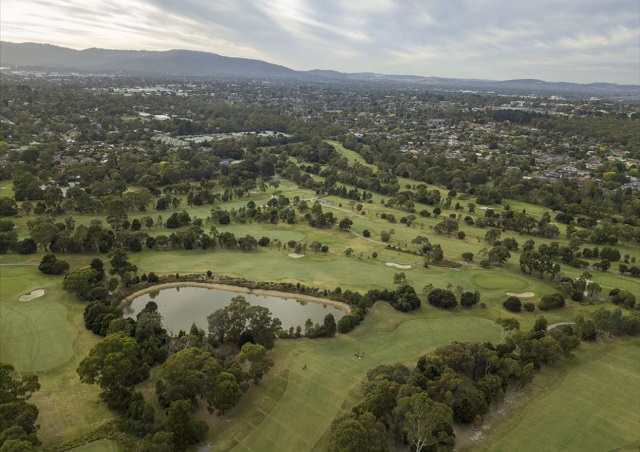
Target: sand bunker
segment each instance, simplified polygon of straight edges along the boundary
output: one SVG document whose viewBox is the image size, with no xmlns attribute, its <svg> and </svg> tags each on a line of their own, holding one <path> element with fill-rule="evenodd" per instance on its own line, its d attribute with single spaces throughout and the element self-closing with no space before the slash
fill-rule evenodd
<svg viewBox="0 0 640 452">
<path fill-rule="evenodd" d="M 519 293 L 507 292 L 506 295 L 510 296 L 514 296 L 520 298 L 530 298 L 535 296 L 536 295 L 532 292 Z"/>
<path fill-rule="evenodd" d="M 45 294 L 45 290 L 43 289 L 37 289 L 32 291 L 28 294 L 22 295 L 18 298 L 18 300 L 24 302 L 29 301 L 33 299 L 41 297 Z"/>
<path fill-rule="evenodd" d="M 304 257 L 304 255 L 303 254 L 291 253 L 287 255 L 292 258 L 297 259 Z"/>
<path fill-rule="evenodd" d="M 385 265 L 387 266 L 394 267 L 400 269 L 409 269 L 413 267 L 410 265 L 404 265 L 391 262 L 386 262 Z"/>
</svg>

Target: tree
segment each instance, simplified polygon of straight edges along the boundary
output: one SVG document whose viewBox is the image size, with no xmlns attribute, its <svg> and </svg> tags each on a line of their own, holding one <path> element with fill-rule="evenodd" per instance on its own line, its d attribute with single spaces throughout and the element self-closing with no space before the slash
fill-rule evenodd
<svg viewBox="0 0 640 452">
<path fill-rule="evenodd" d="M 494 322 L 502 327 L 502 332 L 501 337 L 505 336 L 508 333 L 512 331 L 516 331 L 520 329 L 520 325 L 518 320 L 514 318 L 499 318 Z"/>
<path fill-rule="evenodd" d="M 110 263 L 111 265 L 110 274 L 117 274 L 122 277 L 125 273 L 130 272 L 136 272 L 138 267 L 132 264 L 128 260 L 128 256 L 124 248 L 117 248 L 112 251 Z"/>
<path fill-rule="evenodd" d="M 547 330 L 548 324 L 548 320 L 543 316 L 542 316 L 537 319 L 536 320 L 533 326 L 532 331 L 539 332 L 543 332 Z"/>
<path fill-rule="evenodd" d="M 456 395 L 453 404 L 453 419 L 457 422 L 468 424 L 474 421 L 476 417 L 485 413 L 488 407 L 485 396 L 482 392 L 477 389 L 473 388 L 471 389 L 462 389 L 456 392 Z"/>
<path fill-rule="evenodd" d="M 331 337 L 335 336 L 337 325 L 335 319 L 335 318 L 332 313 L 328 313 L 324 318 L 323 327 L 324 336 Z"/>
<path fill-rule="evenodd" d="M 351 227 L 353 223 L 351 219 L 344 217 L 339 223 L 339 229 L 344 231 L 348 231 Z"/>
<path fill-rule="evenodd" d="M 273 318 L 269 309 L 261 306 L 251 306 L 247 311 L 247 331 L 255 343 L 263 346 L 267 349 L 273 349 L 277 335 L 281 329 L 282 323 L 278 318 Z"/>
<path fill-rule="evenodd" d="M 453 412 L 446 404 L 434 402 L 426 392 L 420 392 L 408 397 L 404 397 L 399 400 L 397 406 L 393 411 L 409 441 L 414 445 L 416 452 L 420 452 L 424 448 L 436 444 L 438 438 L 439 428 L 444 424 L 451 424 Z"/>
<path fill-rule="evenodd" d="M 400 272 L 395 274 L 394 273 L 393 282 L 396 287 L 401 287 L 407 284 L 407 281 L 406 276 L 404 272 Z"/>
<path fill-rule="evenodd" d="M 5 451 L 23 450 L 35 451 L 40 442 L 36 435 L 39 427 L 36 423 L 39 411 L 35 405 L 27 402 L 35 392 L 41 389 L 37 375 L 25 375 L 18 379 L 14 377 L 14 367 L 9 364 L 0 363 L 0 450 Z"/>
<path fill-rule="evenodd" d="M 506 301 L 503 302 L 503 306 L 509 311 L 514 312 L 520 312 L 522 308 L 522 303 L 520 299 L 518 297 L 514 296 L 509 296 Z"/>
<path fill-rule="evenodd" d="M 87 300 L 90 292 L 94 288 L 94 283 L 98 274 L 97 271 L 91 268 L 80 268 L 68 272 L 63 281 L 62 286 L 66 291 L 73 293 L 81 300 Z"/>
<path fill-rule="evenodd" d="M 498 229 L 493 228 L 495 229 L 490 229 L 485 235 L 485 239 L 489 244 L 494 245 L 499 239 L 501 235 L 501 231 Z"/>
<path fill-rule="evenodd" d="M 32 239 L 39 245 L 43 247 L 45 251 L 48 251 L 49 247 L 54 240 L 58 234 L 58 230 L 53 224 L 46 222 L 42 222 L 33 228 L 29 233 Z"/>
<path fill-rule="evenodd" d="M 127 221 L 128 217 L 126 208 L 126 204 L 122 198 L 117 198 L 112 196 L 105 201 L 106 205 L 106 220 L 113 229 L 117 231 L 121 228 L 123 224 Z"/>
<path fill-rule="evenodd" d="M 219 362 L 208 352 L 195 347 L 191 347 L 182 350 L 169 357 L 164 364 L 162 378 L 156 385 L 156 393 L 161 406 L 168 407 L 176 401 L 181 400 L 189 401 L 194 408 L 196 406 L 199 397 L 207 401 L 207 407 L 211 413 L 216 406 L 213 398 L 215 394 L 217 378 L 223 370 Z"/>
<path fill-rule="evenodd" d="M 29 237 L 22 240 L 14 242 L 12 249 L 19 254 L 34 254 L 37 250 L 37 244 L 33 239 Z"/>
<path fill-rule="evenodd" d="M 239 400 L 242 394 L 240 386 L 233 375 L 227 372 L 221 372 L 216 378 L 214 387 L 209 396 L 213 406 L 216 407 L 219 414 L 224 415 L 226 411 L 232 408 Z"/>
<path fill-rule="evenodd" d="M 447 234 L 447 236 L 451 236 L 451 234 L 457 232 L 459 227 L 457 222 L 451 218 L 445 218 L 442 222 L 437 224 L 434 228 L 434 231 L 439 234 Z"/>
<path fill-rule="evenodd" d="M 371 413 L 367 412 L 360 414 L 351 412 L 334 420 L 330 427 L 331 436 L 328 448 L 329 452 L 359 452 L 363 451 L 372 452 L 384 452 L 388 450 L 387 445 L 386 431 L 384 425 L 375 418 Z"/>
<path fill-rule="evenodd" d="M 208 429 L 206 422 L 198 419 L 194 419 L 191 413 L 191 406 L 188 400 L 175 400 L 171 405 L 167 411 L 167 415 L 166 426 L 168 430 L 173 436 L 173 443 L 176 450 L 184 450 L 190 445 L 200 442 L 204 437 Z"/>
<path fill-rule="evenodd" d="M 467 291 L 463 292 L 460 298 L 460 304 L 465 307 L 469 308 L 477 304 L 480 300 L 480 295 L 479 291 L 476 290 L 475 292 L 471 292 Z"/>
<path fill-rule="evenodd" d="M 254 249 L 258 246 L 258 242 L 257 241 L 254 237 L 250 235 L 246 235 L 246 236 L 238 239 L 238 244 L 241 250 L 244 251 L 250 251 Z"/>
<path fill-rule="evenodd" d="M 273 360 L 266 355 L 266 348 L 258 344 L 245 343 L 237 357 L 238 362 L 241 364 L 247 362 L 249 363 L 248 375 L 253 379 L 255 383 L 258 383 L 274 364 Z"/>
<path fill-rule="evenodd" d="M 16 202 L 13 198 L 7 197 L 2 197 L 0 200 L 0 217 L 13 216 L 18 215 L 18 207 Z"/>
<path fill-rule="evenodd" d="M 563 307 L 565 303 L 565 299 L 563 294 L 559 293 L 549 294 L 543 296 L 541 300 L 538 304 L 538 309 L 545 311 L 549 310 L 556 309 Z"/>
<path fill-rule="evenodd" d="M 454 308 L 458 304 L 457 300 L 455 296 L 451 291 L 443 289 L 437 288 L 430 291 L 427 297 L 430 304 L 434 306 L 439 307 L 446 309 L 450 309 Z"/>
<path fill-rule="evenodd" d="M 69 270 L 70 265 L 65 261 L 61 260 L 57 260 L 56 256 L 52 253 L 47 253 L 42 259 L 38 267 L 38 268 L 42 273 L 47 274 L 57 275 L 62 274 Z"/>
<path fill-rule="evenodd" d="M 615 289 L 610 292 L 611 300 L 614 304 L 625 307 L 629 309 L 633 309 L 636 303 L 636 298 L 634 294 L 629 291 L 625 290 L 617 290 Z"/>
<path fill-rule="evenodd" d="M 142 381 L 147 376 L 149 368 L 142 363 L 140 346 L 134 338 L 125 336 L 121 333 L 108 336 L 98 341 L 85 358 L 80 363 L 77 372 L 80 377 L 81 382 L 89 384 L 97 384 L 106 391 L 114 390 L 121 386 L 130 387 Z"/>
<path fill-rule="evenodd" d="M 469 252 L 464 252 L 466 253 L 462 253 L 462 257 L 464 261 L 469 263 L 473 261 L 473 257 L 474 257 L 473 253 Z"/>
<path fill-rule="evenodd" d="M 232 298 L 231 303 L 224 308 L 227 316 L 226 327 L 226 335 L 229 340 L 237 343 L 245 330 L 248 316 L 247 312 L 250 306 L 250 305 L 243 296 L 237 296 Z"/>
<path fill-rule="evenodd" d="M 499 265 L 503 265 L 511 256 L 510 252 L 506 247 L 502 246 L 495 246 L 488 252 L 488 260 L 493 263 L 497 263 Z"/>
<path fill-rule="evenodd" d="M 228 319 L 226 310 L 222 308 L 215 311 L 207 317 L 208 323 L 208 328 L 210 333 L 214 334 L 219 341 L 223 344 L 225 339 L 226 325 Z"/>
</svg>

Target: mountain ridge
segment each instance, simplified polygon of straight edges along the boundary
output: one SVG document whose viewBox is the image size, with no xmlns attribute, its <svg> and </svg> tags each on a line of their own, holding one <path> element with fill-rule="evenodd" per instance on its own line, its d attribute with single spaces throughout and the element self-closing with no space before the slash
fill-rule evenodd
<svg viewBox="0 0 640 452">
<path fill-rule="evenodd" d="M 613 83 L 599 82 L 583 84 L 570 82 L 549 82 L 537 79 L 490 80 L 448 78 L 414 75 L 382 74 L 370 72 L 346 73 L 328 69 L 315 69 L 307 71 L 299 71 L 280 65 L 260 60 L 225 56 L 210 52 L 181 49 L 163 51 L 141 50 L 127 50 L 92 48 L 77 50 L 49 44 L 0 41 L 0 66 L 7 66 L 30 69 L 41 69 L 76 72 L 141 75 L 215 77 L 232 77 L 262 79 L 289 79 L 337 81 L 406 83 L 448 89 L 491 90 L 540 91 L 556 91 L 560 93 L 570 91 L 598 94 L 621 95 L 640 95 L 640 85 L 622 85 Z"/>
</svg>

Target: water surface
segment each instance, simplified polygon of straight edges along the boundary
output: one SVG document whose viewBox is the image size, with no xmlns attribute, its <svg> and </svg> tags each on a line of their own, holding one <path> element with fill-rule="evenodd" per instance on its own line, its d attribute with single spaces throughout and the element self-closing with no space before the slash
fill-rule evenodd
<svg viewBox="0 0 640 452">
<path fill-rule="evenodd" d="M 229 304 L 232 298 L 239 295 L 243 296 L 249 304 L 267 307 L 273 315 L 281 320 L 284 329 L 300 326 L 304 329 L 304 322 L 309 318 L 315 323 L 322 324 L 325 316 L 332 312 L 336 322 L 346 314 L 336 307 L 320 302 L 308 302 L 269 296 L 254 295 L 201 287 L 176 287 L 162 289 L 144 294 L 134 299 L 130 305 L 124 308 L 124 316 L 134 318 L 145 306 L 150 301 L 157 303 L 159 313 L 164 317 L 164 326 L 170 333 L 177 334 L 181 329 L 188 332 L 193 323 L 208 332 L 207 316 Z"/>
</svg>

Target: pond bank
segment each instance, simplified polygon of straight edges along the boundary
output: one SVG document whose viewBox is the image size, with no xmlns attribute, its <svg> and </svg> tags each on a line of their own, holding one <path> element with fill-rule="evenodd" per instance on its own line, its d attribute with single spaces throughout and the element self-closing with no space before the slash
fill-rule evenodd
<svg viewBox="0 0 640 452">
<path fill-rule="evenodd" d="M 127 306 L 136 298 L 144 294 L 164 289 L 184 287 L 201 287 L 201 288 L 222 290 L 232 292 L 275 297 L 286 299 L 291 299 L 308 302 L 320 303 L 334 307 L 341 310 L 347 314 L 351 314 L 351 308 L 348 304 L 328 299 L 301 294 L 280 291 L 260 289 L 250 289 L 245 287 L 215 283 L 199 282 L 181 281 L 179 282 L 172 282 L 159 284 L 148 287 L 135 292 L 129 295 L 122 300 L 119 305 L 122 308 Z"/>
</svg>

